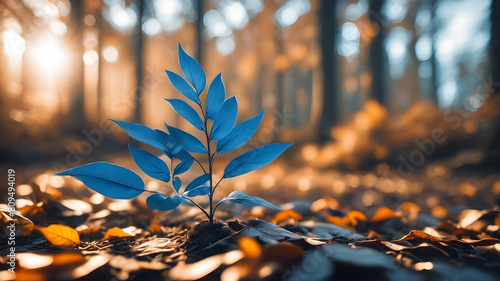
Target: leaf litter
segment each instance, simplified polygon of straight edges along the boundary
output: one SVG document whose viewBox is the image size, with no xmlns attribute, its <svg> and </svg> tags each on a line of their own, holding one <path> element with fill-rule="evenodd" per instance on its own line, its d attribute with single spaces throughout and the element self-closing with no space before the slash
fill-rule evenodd
<svg viewBox="0 0 500 281">
<path fill-rule="evenodd" d="M 88 280 L 92 279 L 141 280 L 253 280 L 368 280 L 498 280 L 500 276 L 497 269 L 500 264 L 500 212 L 498 207 L 483 210 L 464 207 L 457 211 L 443 201 L 442 205 L 449 213 L 441 218 L 423 203 L 406 201 L 370 209 L 351 203 L 347 195 L 335 198 L 328 195 L 280 205 L 281 211 L 221 204 L 220 211 L 225 220 L 219 221 L 228 232 L 211 243 L 190 248 L 186 239 L 188 232 L 204 219 L 190 206 L 182 206 L 180 210 L 165 212 L 150 211 L 139 197 L 126 206 L 112 205 L 117 201 L 92 199 L 93 193 L 86 191 L 78 193 L 72 183 L 53 192 L 48 188 L 23 197 L 25 205 L 15 215 L 19 222 L 16 229 L 16 251 L 18 263 L 15 277 L 4 266 L 0 272 L 1 280 Z M 0 258 L 4 264 L 7 260 L 8 247 L 1 246 Z M 9 221 L 9 211 L 1 209 L 4 225 Z M 350 191 L 355 194 L 362 191 L 358 188 Z M 64 200 L 72 204 L 56 204 Z M 40 189 L 33 183 L 33 190 Z"/>
</svg>

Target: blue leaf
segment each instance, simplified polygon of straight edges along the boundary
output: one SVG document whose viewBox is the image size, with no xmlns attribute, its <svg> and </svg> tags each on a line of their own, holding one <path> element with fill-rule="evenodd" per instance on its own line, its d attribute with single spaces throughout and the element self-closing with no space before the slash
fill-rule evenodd
<svg viewBox="0 0 500 281">
<path fill-rule="evenodd" d="M 153 210 L 166 211 L 174 209 L 180 205 L 183 200 L 181 196 L 177 194 L 167 197 L 161 194 L 157 193 L 149 196 L 146 200 L 146 202 L 149 208 Z"/>
<path fill-rule="evenodd" d="M 207 185 L 201 185 L 189 191 L 184 192 L 182 195 L 187 197 L 191 197 L 202 196 L 206 195 L 210 193 L 210 187 Z"/>
<path fill-rule="evenodd" d="M 201 119 L 197 112 L 190 106 L 185 102 L 181 100 L 177 99 L 165 99 L 166 101 L 170 103 L 174 110 L 190 123 L 196 128 L 201 131 L 204 131 L 204 124 Z"/>
<path fill-rule="evenodd" d="M 236 121 L 238 109 L 238 106 L 235 95 L 225 101 L 216 115 L 211 129 L 210 138 L 212 140 L 218 140 L 226 136 L 233 128 Z"/>
<path fill-rule="evenodd" d="M 214 119 L 215 115 L 219 110 L 224 102 L 225 98 L 225 90 L 224 85 L 221 78 L 221 73 L 219 73 L 213 80 L 209 87 L 207 95 L 206 104 L 206 119 Z"/>
<path fill-rule="evenodd" d="M 174 137 L 168 134 L 161 130 L 155 129 L 155 130 L 158 135 L 160 141 L 163 145 L 164 147 L 165 148 L 161 150 L 166 154 L 168 158 L 172 159 L 177 153 L 182 150 L 182 146 L 176 141 Z"/>
<path fill-rule="evenodd" d="M 175 168 L 174 171 L 174 175 L 179 175 L 184 173 L 190 169 L 193 164 L 194 160 L 193 156 L 189 158 L 185 158 L 187 159 L 181 161 Z"/>
<path fill-rule="evenodd" d="M 186 149 L 181 148 L 181 150 L 174 155 L 174 157 L 182 161 L 183 161 L 189 158 L 193 158 L 193 157 L 190 153 L 185 150 Z"/>
<path fill-rule="evenodd" d="M 181 178 L 175 177 L 173 179 L 173 185 L 176 191 L 178 192 L 182 184 L 181 180 L 179 179 Z"/>
<path fill-rule="evenodd" d="M 233 150 L 238 148 L 244 144 L 252 137 L 259 126 L 262 119 L 264 115 L 264 111 L 262 111 L 257 115 L 239 124 L 232 129 L 224 138 L 220 139 L 217 143 L 217 152 L 222 154 Z"/>
<path fill-rule="evenodd" d="M 278 157 L 282 152 L 293 144 L 282 144 L 276 143 L 267 145 L 261 147 L 247 152 L 239 156 L 234 159 L 227 165 L 225 169 L 223 178 L 230 178 L 238 176 L 252 171 L 260 168 L 268 164 Z"/>
<path fill-rule="evenodd" d="M 253 206 L 261 206 L 276 210 L 280 210 L 280 209 L 263 199 L 255 196 L 250 196 L 240 191 L 234 191 L 225 198 L 220 201 L 230 201 L 234 203 L 241 204 L 243 204 Z"/>
<path fill-rule="evenodd" d="M 186 188 L 185 187 L 185 192 L 187 192 L 206 184 L 210 179 L 210 175 L 211 174 L 207 173 L 196 178 L 188 184 Z"/>
<path fill-rule="evenodd" d="M 198 104 L 201 104 L 199 98 L 194 89 L 190 86 L 186 80 L 177 74 L 173 72 L 166 70 L 165 70 L 169 79 L 172 84 L 178 91 L 189 99 Z"/>
<path fill-rule="evenodd" d="M 181 204 L 185 206 L 192 207 L 196 206 L 195 204 L 191 202 L 188 198 L 184 197 L 183 196 L 183 200 Z"/>
<path fill-rule="evenodd" d="M 129 144 L 129 149 L 133 159 L 136 164 L 144 173 L 153 178 L 166 182 L 170 182 L 170 174 L 168 166 L 165 162 L 154 155 L 142 150 L 136 148 Z"/>
<path fill-rule="evenodd" d="M 199 96 L 205 88 L 206 84 L 206 79 L 205 72 L 197 61 L 193 58 L 184 52 L 179 42 L 178 48 L 179 50 L 179 63 L 183 74 L 191 83 L 195 88 Z"/>
<path fill-rule="evenodd" d="M 80 180 L 87 186 L 97 192 L 107 197 L 115 199 L 132 199 L 144 192 L 144 184 L 141 178 L 134 172 L 123 167 L 105 162 L 96 162 L 67 170 L 56 174 L 60 176 L 72 176 Z"/>
<path fill-rule="evenodd" d="M 166 125 L 168 129 L 168 130 L 171 134 L 176 140 L 178 142 L 182 145 L 183 148 L 190 152 L 199 153 L 207 153 L 207 150 L 205 146 L 195 137 L 194 136 L 179 129 Z"/>
<path fill-rule="evenodd" d="M 124 130 L 126 131 L 129 136 L 136 140 L 162 150 L 166 148 L 161 141 L 156 131 L 146 126 L 139 124 L 120 121 L 109 119 L 114 122 Z"/>
</svg>

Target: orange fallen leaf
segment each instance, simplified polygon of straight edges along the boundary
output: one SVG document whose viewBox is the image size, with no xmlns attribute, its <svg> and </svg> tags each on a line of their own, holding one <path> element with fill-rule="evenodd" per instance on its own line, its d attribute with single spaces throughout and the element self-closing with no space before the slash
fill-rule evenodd
<svg viewBox="0 0 500 281">
<path fill-rule="evenodd" d="M 260 258 L 262 254 L 262 250 L 260 245 L 254 238 L 247 236 L 240 236 L 240 237 L 237 242 L 240 248 L 240 249 L 244 254 L 246 258 L 255 259 L 256 259 Z"/>
<path fill-rule="evenodd" d="M 51 265 L 54 266 L 65 266 L 81 262 L 85 260 L 85 258 L 81 253 L 77 252 L 64 252 L 66 253 L 62 253 L 54 255 L 53 256 L 53 261 Z"/>
<path fill-rule="evenodd" d="M 375 213 L 372 217 L 371 221 L 374 222 L 378 222 L 386 220 L 392 218 L 397 217 L 396 213 L 387 207 L 379 207 L 381 208 L 377 209 Z"/>
<path fill-rule="evenodd" d="M 408 202 L 404 202 L 397 208 L 407 214 L 408 214 L 408 220 L 413 223 L 414 222 L 415 222 L 418 215 L 420 211 L 420 206 L 412 202 L 410 202 L 406 201 Z"/>
<path fill-rule="evenodd" d="M 319 212 L 323 210 L 330 209 L 334 210 L 340 208 L 340 205 L 336 199 L 329 197 L 324 197 L 326 198 L 321 198 L 313 202 L 310 207 L 311 212 Z"/>
<path fill-rule="evenodd" d="M 436 242 L 441 241 L 445 240 L 444 239 L 440 237 L 434 236 L 423 231 L 418 230 L 414 230 L 409 233 L 401 238 L 394 241 L 414 240 L 423 240 Z"/>
<path fill-rule="evenodd" d="M 328 222 L 342 227 L 349 227 L 350 225 L 350 219 L 347 217 L 341 217 L 329 215 L 326 219 L 327 219 Z"/>
<path fill-rule="evenodd" d="M 118 227 L 113 227 L 115 228 L 108 229 L 108 230 L 105 235 L 102 239 L 102 241 L 107 240 L 113 238 L 127 238 L 132 237 L 134 236 L 128 233 L 127 233 Z"/>
<path fill-rule="evenodd" d="M 448 211 L 445 207 L 438 205 L 433 207 L 432 207 L 431 211 L 431 215 L 437 218 L 444 218 L 448 216 Z"/>
<path fill-rule="evenodd" d="M 367 238 L 371 239 L 382 240 L 382 236 L 380 234 L 373 230 L 369 230 L 369 232 L 367 236 Z"/>
<path fill-rule="evenodd" d="M 278 224 L 278 223 L 289 219 L 292 218 L 296 220 L 302 220 L 303 217 L 300 214 L 293 210 L 289 209 L 290 210 L 283 210 L 278 212 L 270 222 L 274 224 Z"/>
<path fill-rule="evenodd" d="M 351 226 L 355 226 L 359 223 L 357 222 L 363 221 L 367 219 L 366 215 L 359 211 L 355 210 L 351 210 L 347 215 L 348 220 L 349 219 Z"/>
<path fill-rule="evenodd" d="M 161 233 L 162 231 L 161 227 L 159 223 L 155 221 L 152 221 L 149 226 L 149 230 L 153 233 Z"/>
<path fill-rule="evenodd" d="M 160 213 L 155 213 L 155 215 L 151 222 L 149 226 L 149 230 L 153 233 L 162 233 L 162 230 L 160 224 L 161 218 Z"/>
<path fill-rule="evenodd" d="M 269 245 L 264 248 L 262 258 L 265 261 L 274 261 L 284 263 L 290 263 L 296 260 L 304 255 L 304 251 L 300 248 L 292 243 L 286 242 L 279 242 L 281 243 L 273 244 Z"/>
<path fill-rule="evenodd" d="M 80 226 L 75 229 L 78 233 L 80 235 L 89 235 L 97 232 L 100 231 L 100 227 L 95 226 L 93 227 L 89 227 L 85 225 L 84 226 Z"/>
<path fill-rule="evenodd" d="M 43 235 L 49 242 L 55 246 L 64 247 L 74 247 L 80 244 L 80 241 L 78 232 L 72 228 L 64 225 L 54 224 L 47 227 L 36 227 L 36 230 L 40 231 Z"/>
</svg>

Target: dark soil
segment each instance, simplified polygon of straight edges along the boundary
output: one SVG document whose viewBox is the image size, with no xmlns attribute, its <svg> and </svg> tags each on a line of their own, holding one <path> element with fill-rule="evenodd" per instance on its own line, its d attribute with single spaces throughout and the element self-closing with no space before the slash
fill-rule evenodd
<svg viewBox="0 0 500 281">
<path fill-rule="evenodd" d="M 202 249 L 207 247 L 220 240 L 229 236 L 233 234 L 234 232 L 230 227 L 224 224 L 217 220 L 212 226 L 208 221 L 203 221 L 192 228 L 188 231 L 185 237 L 185 242 L 186 250 L 188 251 L 196 249 Z"/>
</svg>

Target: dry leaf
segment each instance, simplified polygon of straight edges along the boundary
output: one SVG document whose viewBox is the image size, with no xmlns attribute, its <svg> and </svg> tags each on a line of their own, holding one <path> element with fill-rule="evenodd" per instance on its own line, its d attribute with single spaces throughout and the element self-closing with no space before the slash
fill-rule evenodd
<svg viewBox="0 0 500 281">
<path fill-rule="evenodd" d="M 98 255 L 86 256 L 86 261 L 80 265 L 76 267 L 61 267 L 59 271 L 53 272 L 54 276 L 53 280 L 54 279 L 59 280 L 74 280 L 80 278 L 89 274 L 95 270 L 100 268 L 106 264 L 107 264 L 111 257 L 109 254 L 101 253 Z"/>
<path fill-rule="evenodd" d="M 347 217 L 341 217 L 329 215 L 326 219 L 328 222 L 334 224 L 338 226 L 345 227 L 349 227 L 351 222 L 349 218 Z"/>
<path fill-rule="evenodd" d="M 381 208 L 377 209 L 375 213 L 372 217 L 371 221 L 376 222 L 378 222 L 397 217 L 396 213 L 387 207 L 379 207 Z"/>
<path fill-rule="evenodd" d="M 89 235 L 97 232 L 100 231 L 100 227 L 96 226 L 92 227 L 90 227 L 86 225 L 81 225 L 74 229 L 80 234 L 78 235 Z"/>
<path fill-rule="evenodd" d="M 357 222 L 363 221 L 367 219 L 366 215 L 359 211 L 355 210 L 351 210 L 347 215 L 347 217 L 352 227 L 354 227 L 359 223 Z"/>
<path fill-rule="evenodd" d="M 83 255 L 81 253 L 77 252 L 65 252 L 59 254 L 53 255 L 53 261 L 51 265 L 52 266 L 65 266 L 83 261 L 85 259 Z"/>
<path fill-rule="evenodd" d="M 278 212 L 270 222 L 274 224 L 278 224 L 278 223 L 289 219 L 292 218 L 296 220 L 302 220 L 302 215 L 293 210 L 289 209 L 290 210 L 283 210 Z"/>
<path fill-rule="evenodd" d="M 121 270 L 125 272 L 136 272 L 142 270 L 163 270 L 168 266 L 158 260 L 146 261 L 139 261 L 134 258 L 130 258 L 118 255 L 119 256 L 113 256 L 111 260 L 109 261 L 109 265 L 113 267 Z"/>
<path fill-rule="evenodd" d="M 0 204 L 0 216 L 3 222 L 7 223 L 11 221 L 16 220 L 16 225 L 21 226 L 25 232 L 26 235 L 30 235 L 29 234 L 34 228 L 34 223 L 20 212 L 18 210 L 14 210 L 12 213 L 7 204 Z M 16 215 L 14 217 L 10 217 L 11 213 L 12 214 Z"/>
<path fill-rule="evenodd" d="M 281 242 L 276 244 L 272 244 L 265 247 L 263 252 L 262 259 L 265 261 L 274 261 L 284 263 L 288 263 L 292 262 L 296 260 L 304 255 L 304 251 L 300 248 L 292 243 L 286 242 Z"/>
<path fill-rule="evenodd" d="M 246 258 L 255 259 L 256 259 L 260 258 L 262 254 L 262 250 L 260 245 L 254 238 L 247 236 L 243 235 L 242 234 L 237 241 L 241 251 L 244 253 Z"/>
<path fill-rule="evenodd" d="M 222 254 L 215 255 L 204 259 L 195 263 L 187 264 L 183 261 L 179 262 L 176 266 L 169 271 L 169 275 L 170 279 L 177 280 L 196 280 L 201 278 L 209 274 L 214 271 L 218 268 L 223 264 L 227 265 L 231 265 L 242 259 L 245 255 L 239 250 L 236 250 Z"/>
<path fill-rule="evenodd" d="M 420 206 L 412 202 L 404 202 L 397 208 L 400 210 L 409 215 L 407 217 L 409 221 L 409 222 L 413 223 L 415 222 L 420 211 Z"/>
<path fill-rule="evenodd" d="M 49 255 L 42 255 L 31 253 L 20 253 L 16 255 L 20 266 L 25 269 L 37 269 L 41 268 L 46 267 L 52 264 L 53 260 L 53 256 Z"/>
<path fill-rule="evenodd" d="M 137 256 L 143 256 L 160 253 L 165 252 L 171 252 L 175 251 L 175 247 L 173 247 L 169 246 L 171 242 L 171 239 L 167 238 L 155 238 L 155 239 L 148 241 L 134 247 L 134 251 L 138 252 Z"/>
<path fill-rule="evenodd" d="M 124 231 L 118 227 L 113 227 L 115 228 L 108 229 L 108 230 L 102 240 L 103 241 L 113 238 L 127 238 L 134 237 L 134 236 Z"/>
<path fill-rule="evenodd" d="M 48 241 L 55 246 L 64 247 L 75 247 L 80 244 L 80 240 L 78 232 L 72 228 L 64 225 L 54 224 L 47 227 L 36 227 L 37 230 L 41 232 Z"/>
</svg>

